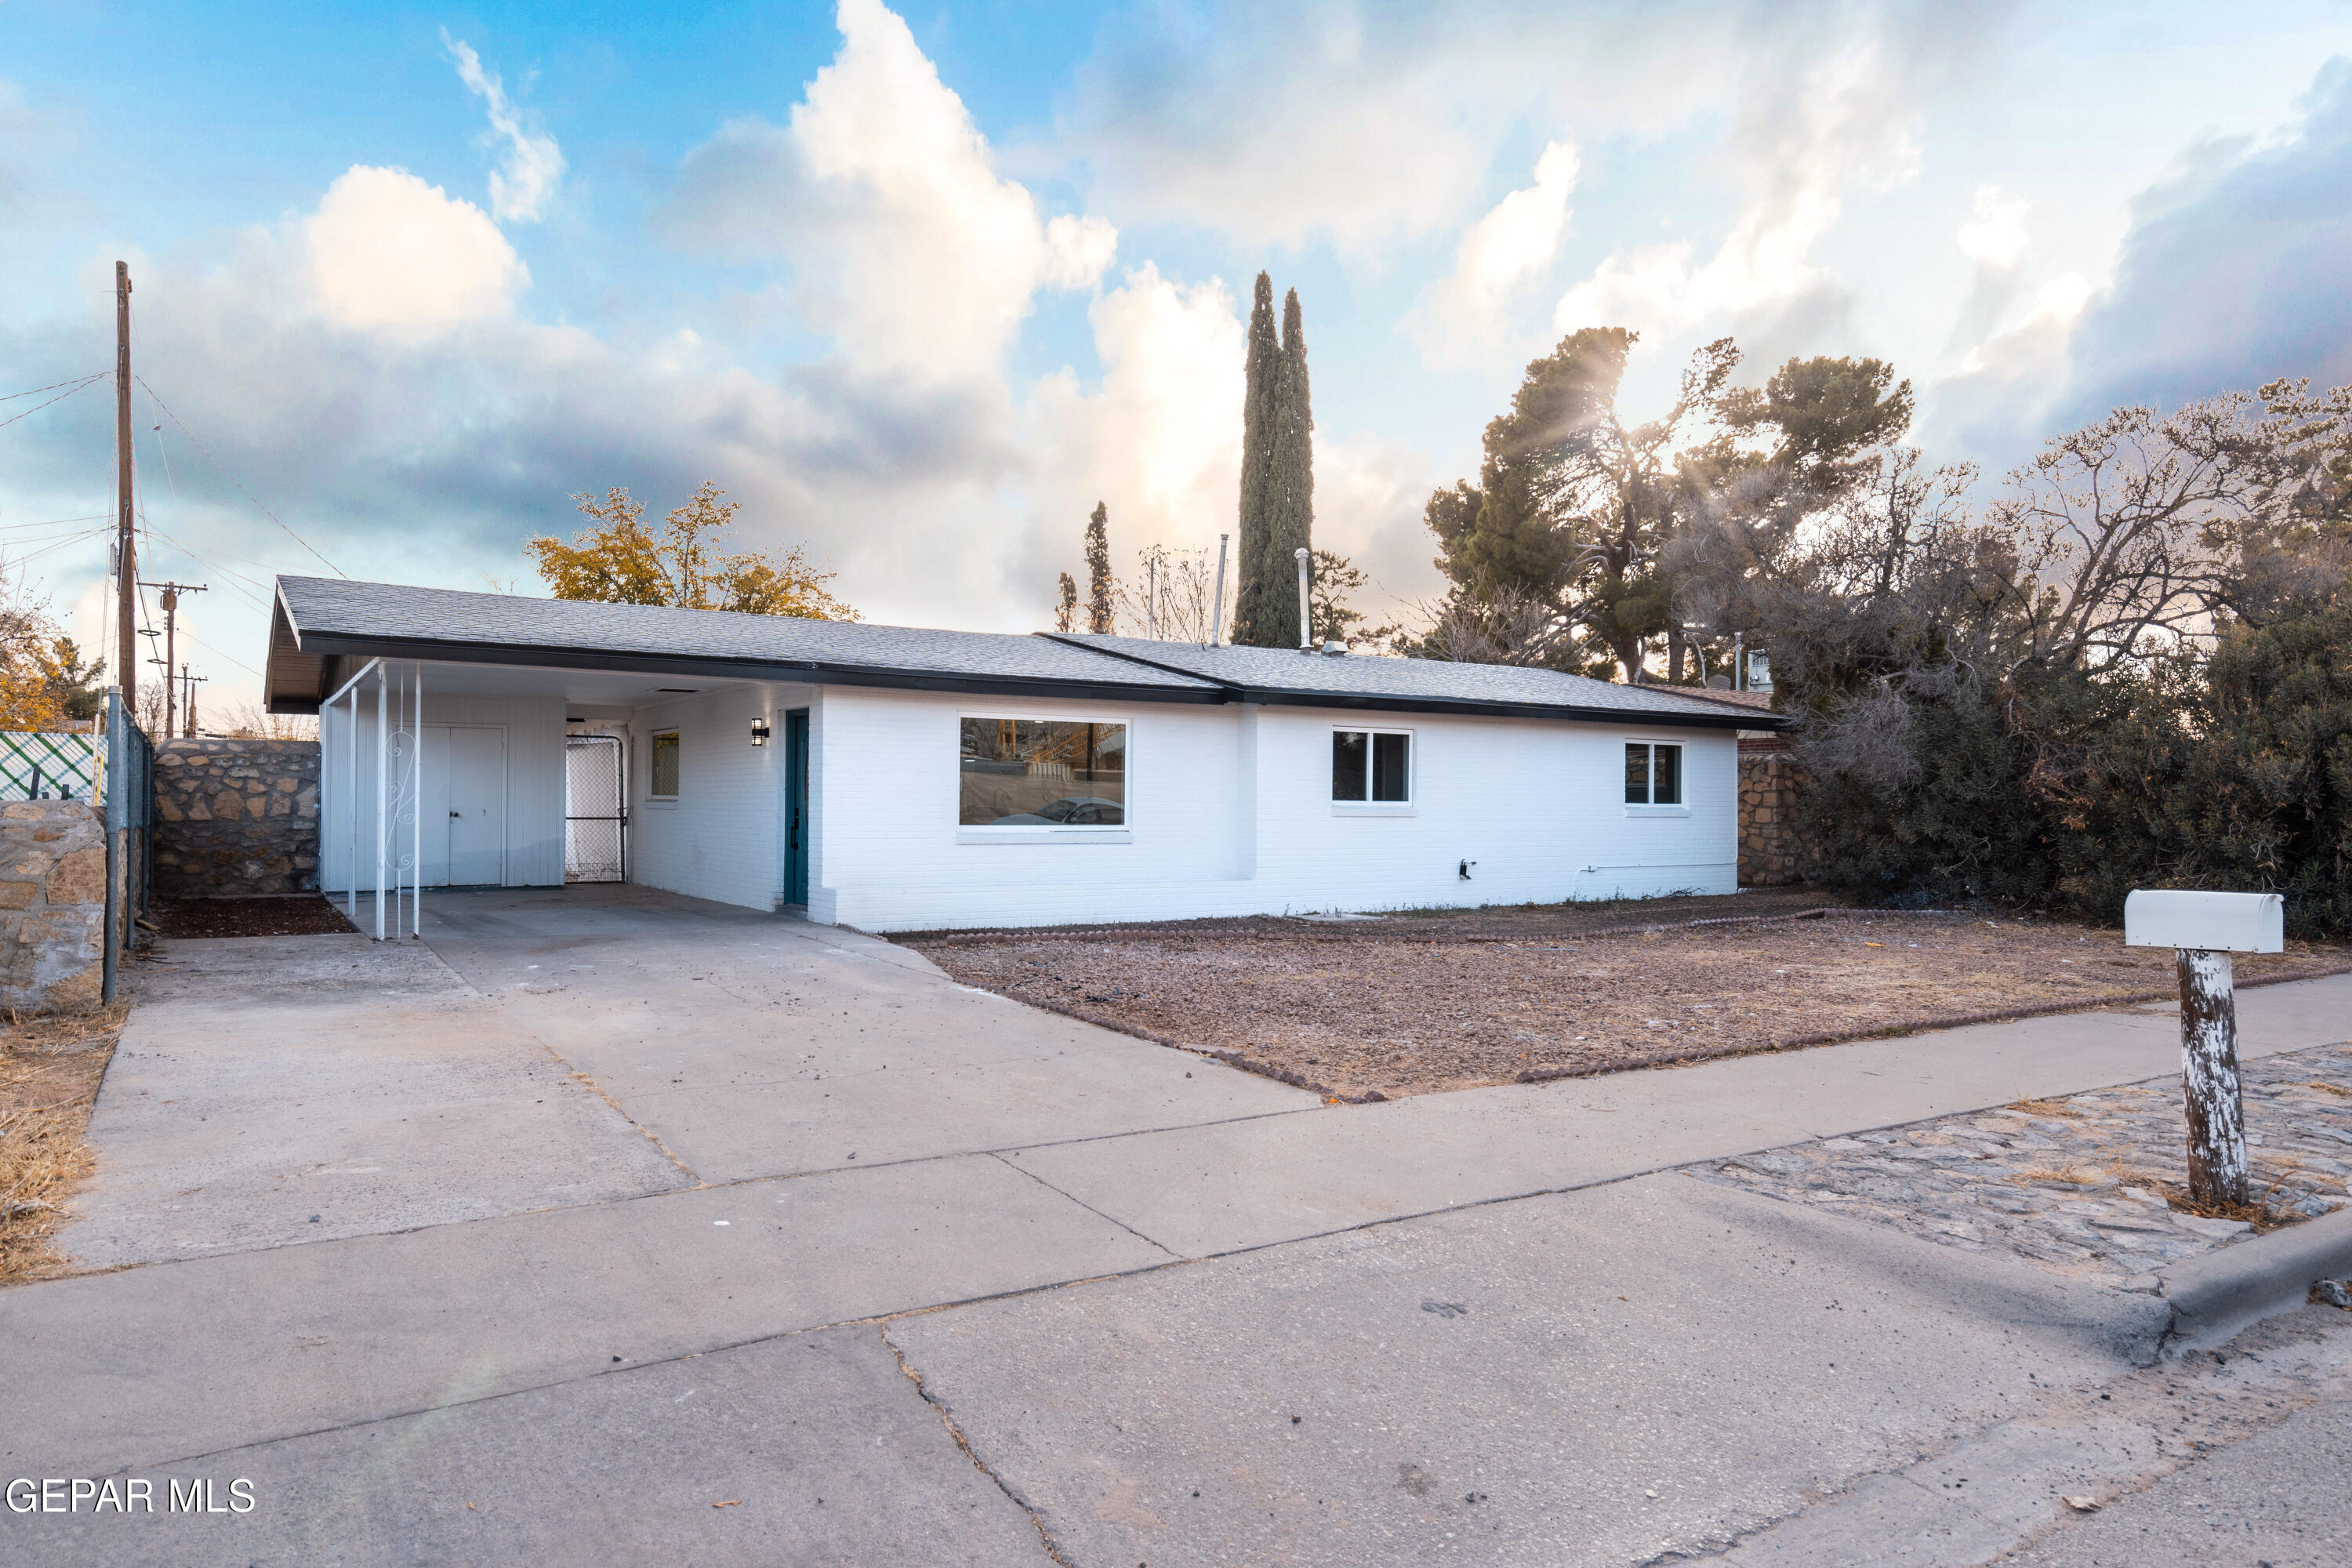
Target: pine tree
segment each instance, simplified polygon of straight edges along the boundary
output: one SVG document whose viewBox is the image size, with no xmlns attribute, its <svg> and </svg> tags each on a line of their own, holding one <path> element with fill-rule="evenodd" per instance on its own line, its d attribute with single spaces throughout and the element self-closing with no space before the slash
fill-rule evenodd
<svg viewBox="0 0 2352 1568">
<path fill-rule="evenodd" d="M 1284 595 L 1291 592 L 1289 573 L 1270 567 L 1269 514 L 1273 504 L 1273 469 L 1280 358 L 1273 312 L 1271 279 L 1263 270 L 1256 279 L 1248 335 L 1238 532 L 1238 585 L 1232 640 L 1240 645 L 1281 646 Z M 1296 612 L 1291 610 L 1287 621 L 1295 626 Z"/>
<path fill-rule="evenodd" d="M 1087 610 L 1088 632 L 1108 636 L 1114 630 L 1114 596 L 1107 529 L 1107 506 L 1099 500 L 1090 518 L 1086 533 L 1085 553 L 1089 578 Z"/>
<path fill-rule="evenodd" d="M 1059 633 L 1071 633 L 1075 628 L 1075 621 L 1078 597 L 1076 584 L 1068 573 L 1059 574 L 1055 630 Z"/>
<path fill-rule="evenodd" d="M 1278 580 L 1282 589 L 1278 613 L 1272 618 L 1281 635 L 1265 639 L 1269 646 L 1297 646 L 1301 630 L 1297 603 L 1296 552 L 1312 549 L 1313 487 L 1310 398 L 1301 310 L 1295 289 L 1286 293 L 1274 407 L 1275 422 L 1264 572 Z"/>
</svg>

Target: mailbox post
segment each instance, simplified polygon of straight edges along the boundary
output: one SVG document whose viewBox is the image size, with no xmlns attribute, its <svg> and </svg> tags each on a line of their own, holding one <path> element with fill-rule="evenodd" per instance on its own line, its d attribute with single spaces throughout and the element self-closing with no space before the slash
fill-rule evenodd
<svg viewBox="0 0 2352 1568">
<path fill-rule="evenodd" d="M 2283 900 L 2279 895 L 2137 889 L 2128 895 L 2126 907 L 2126 945 L 2174 948 L 2179 989 L 2189 1195 L 2201 1204 L 2244 1205 L 2251 1197 L 2236 1035 L 2231 952 L 2276 952 L 2283 950 Z"/>
</svg>

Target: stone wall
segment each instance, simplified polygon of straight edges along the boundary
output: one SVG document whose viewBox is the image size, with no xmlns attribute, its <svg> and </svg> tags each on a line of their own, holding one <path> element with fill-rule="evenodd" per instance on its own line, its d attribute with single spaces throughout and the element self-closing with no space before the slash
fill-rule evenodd
<svg viewBox="0 0 2352 1568">
<path fill-rule="evenodd" d="M 14 802 L 0 807 L 0 1006 L 34 1012 L 89 1006 L 100 999 L 104 949 L 105 848 L 100 812 L 87 801 L 42 800 Z"/>
<path fill-rule="evenodd" d="M 1802 880 L 1811 857 L 1795 822 L 1794 799 L 1798 776 L 1794 757 L 1775 742 L 1742 740 L 1738 760 L 1738 880 L 1742 887 L 1780 886 Z"/>
<path fill-rule="evenodd" d="M 306 892 L 318 889 L 320 747 L 316 741 L 201 738 L 163 741 L 155 749 L 155 895 L 165 900 Z"/>
</svg>

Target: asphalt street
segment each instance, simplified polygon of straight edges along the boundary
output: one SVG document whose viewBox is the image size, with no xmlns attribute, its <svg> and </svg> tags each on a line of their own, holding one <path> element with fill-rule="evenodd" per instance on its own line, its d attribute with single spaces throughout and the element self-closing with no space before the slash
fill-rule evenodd
<svg viewBox="0 0 2352 1568">
<path fill-rule="evenodd" d="M 11 1479 L 152 1483 L 154 1512 L 0 1512 L 0 1555 L 33 1563 L 1643 1563 L 1717 1554 L 1771 1563 L 1926 1562 L 2231 1562 L 2327 1560 L 2346 1510 L 2277 1467 L 2342 1468 L 2352 1314 L 2310 1308 L 2242 1352 L 2158 1362 L 2163 1303 L 1692 1179 L 1677 1164 L 2164 1072 L 2176 1058 L 2170 1018 L 2111 1015 L 2040 1020 L 1659 1072 L 1350 1107 L 953 985 L 918 957 L 866 938 L 625 889 L 600 896 L 488 895 L 438 900 L 427 942 L 390 951 L 342 937 L 172 944 L 134 1016 L 92 1126 L 102 1165 L 65 1244 L 95 1272 L 0 1293 L 0 1468 Z M 2250 1054 L 2336 1041 L 2352 1016 L 2352 984 L 2338 979 L 2247 994 Z"/>
</svg>

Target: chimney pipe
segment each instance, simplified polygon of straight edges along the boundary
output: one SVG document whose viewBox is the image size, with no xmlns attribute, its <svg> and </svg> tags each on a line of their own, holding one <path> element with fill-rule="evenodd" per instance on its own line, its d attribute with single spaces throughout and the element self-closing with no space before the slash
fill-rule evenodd
<svg viewBox="0 0 2352 1568">
<path fill-rule="evenodd" d="M 1220 533 L 1218 565 L 1215 583 L 1215 595 L 1213 604 L 1213 623 L 1211 646 L 1222 644 L 1222 620 L 1223 596 L 1229 534 Z"/>
<path fill-rule="evenodd" d="M 1302 651 L 1312 651 L 1310 604 L 1310 558 L 1308 550 L 1303 546 L 1294 552 L 1297 566 L 1300 623 L 1299 631 L 1299 647 Z"/>
</svg>

